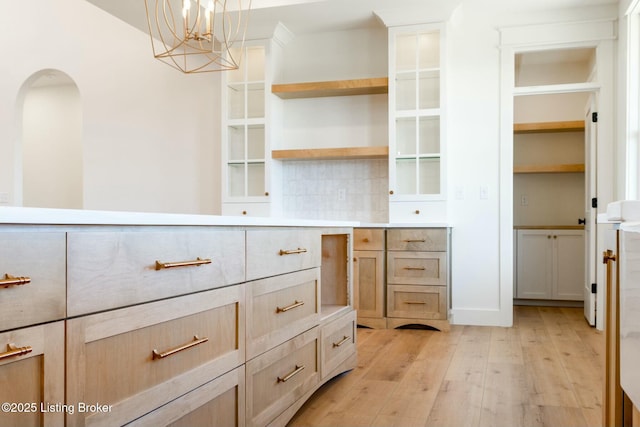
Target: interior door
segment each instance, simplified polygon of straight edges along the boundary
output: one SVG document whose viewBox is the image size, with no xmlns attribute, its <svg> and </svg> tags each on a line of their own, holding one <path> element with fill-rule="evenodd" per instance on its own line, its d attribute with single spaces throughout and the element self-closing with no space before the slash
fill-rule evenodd
<svg viewBox="0 0 640 427">
<path fill-rule="evenodd" d="M 596 173 L 597 167 L 596 146 L 597 148 L 597 131 L 596 133 L 597 120 L 594 120 L 595 106 L 594 96 L 590 97 L 590 105 L 586 112 L 585 121 L 585 220 L 584 228 L 585 234 L 585 264 L 584 297 L 584 314 L 586 319 L 591 326 L 595 326 L 596 322 L 596 302 L 597 294 L 592 292 L 592 284 L 596 284 L 596 235 L 596 222 L 597 212 L 592 203 L 592 200 L 597 197 Z"/>
</svg>

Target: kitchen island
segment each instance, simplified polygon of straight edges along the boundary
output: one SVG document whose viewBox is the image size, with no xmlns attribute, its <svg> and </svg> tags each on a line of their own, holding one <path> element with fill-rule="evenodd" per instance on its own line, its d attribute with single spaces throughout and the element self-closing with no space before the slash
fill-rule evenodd
<svg viewBox="0 0 640 427">
<path fill-rule="evenodd" d="M 16 408 L 0 413 L 0 424 L 92 426 L 105 425 L 284 425 L 320 386 L 333 377 L 356 366 L 356 326 L 351 277 L 353 223 L 196 215 L 88 211 L 0 207 L 0 345 L 0 374 L 15 386 L 0 391 L 0 398 Z"/>
</svg>

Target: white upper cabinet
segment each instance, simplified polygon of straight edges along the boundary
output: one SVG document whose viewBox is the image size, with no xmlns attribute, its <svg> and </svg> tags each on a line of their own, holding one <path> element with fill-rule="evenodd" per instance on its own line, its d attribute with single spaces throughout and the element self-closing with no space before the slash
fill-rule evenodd
<svg viewBox="0 0 640 427">
<path fill-rule="evenodd" d="M 393 202 L 414 202 L 440 200 L 444 198 L 445 188 L 444 184 L 445 170 L 444 158 L 443 93 L 443 29 L 441 25 L 406 26 L 389 28 L 389 172 L 390 214 L 394 214 Z M 417 209 L 409 209 L 412 213 L 420 214 L 420 205 L 414 205 Z"/>
</svg>

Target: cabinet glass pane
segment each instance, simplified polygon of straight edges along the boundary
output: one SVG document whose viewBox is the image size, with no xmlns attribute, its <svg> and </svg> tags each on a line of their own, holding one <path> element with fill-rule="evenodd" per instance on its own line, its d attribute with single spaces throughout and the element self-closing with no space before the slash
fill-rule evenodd
<svg viewBox="0 0 640 427">
<path fill-rule="evenodd" d="M 397 194 L 417 194 L 416 183 L 416 159 L 396 159 L 396 180 Z"/>
<path fill-rule="evenodd" d="M 265 97 L 264 84 L 262 83 L 248 85 L 248 95 L 247 99 L 248 107 L 247 113 L 249 118 L 260 118 L 264 117 L 265 113 Z"/>
<path fill-rule="evenodd" d="M 228 164 L 228 192 L 229 196 L 234 197 L 243 197 L 245 190 L 245 164 L 244 163 L 240 164 Z"/>
<path fill-rule="evenodd" d="M 228 82 L 240 82 L 245 80 L 245 62 L 243 56 L 242 58 L 241 50 L 237 48 L 230 49 L 232 59 L 233 58 L 237 63 L 239 60 L 239 68 L 234 70 L 230 70 L 226 71 L 227 75 L 226 77 Z"/>
<path fill-rule="evenodd" d="M 429 158 L 427 159 L 420 159 L 419 164 L 419 194 L 440 194 L 440 158 Z"/>
<path fill-rule="evenodd" d="M 247 141 L 248 159 L 250 160 L 265 159 L 265 133 L 264 126 L 260 125 L 258 126 L 249 126 L 247 130 Z"/>
<path fill-rule="evenodd" d="M 416 92 L 417 88 L 416 83 L 416 73 L 404 73 L 396 77 L 396 110 L 416 110 Z"/>
<path fill-rule="evenodd" d="M 432 33 L 426 33 L 418 35 L 419 55 L 419 69 L 435 68 L 439 68 L 440 58 L 440 36 L 438 32 L 434 32 Z"/>
<path fill-rule="evenodd" d="M 419 109 L 439 108 L 440 104 L 440 82 L 439 73 L 435 72 L 421 72 L 419 76 Z"/>
<path fill-rule="evenodd" d="M 228 127 L 228 159 L 232 161 L 243 160 L 245 157 L 244 130 L 244 127 Z"/>
<path fill-rule="evenodd" d="M 440 119 L 437 117 L 421 117 L 419 120 L 419 154 L 433 154 L 440 153 Z"/>
<path fill-rule="evenodd" d="M 264 163 L 250 163 L 247 170 L 248 188 L 248 196 L 264 196 L 265 194 L 264 175 L 265 177 L 265 167 Z"/>
<path fill-rule="evenodd" d="M 416 70 L 416 65 L 417 43 L 417 38 L 415 34 L 405 34 L 396 36 L 396 57 L 395 59 L 397 71 L 410 70 Z"/>
<path fill-rule="evenodd" d="M 396 120 L 396 155 L 416 155 L 416 118 L 402 118 Z"/>
<path fill-rule="evenodd" d="M 265 79 L 264 75 L 265 65 L 265 49 L 262 47 L 251 47 L 247 49 L 246 59 L 247 73 L 247 81 L 261 81 Z"/>
<path fill-rule="evenodd" d="M 245 86 L 242 84 L 236 84 L 227 86 L 228 96 L 228 119 L 240 119 L 244 118 L 245 104 L 244 105 L 245 97 Z"/>
</svg>

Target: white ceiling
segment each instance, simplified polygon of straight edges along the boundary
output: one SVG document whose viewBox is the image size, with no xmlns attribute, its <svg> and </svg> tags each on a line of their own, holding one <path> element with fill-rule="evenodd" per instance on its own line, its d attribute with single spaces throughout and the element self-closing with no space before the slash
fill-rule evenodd
<svg viewBox="0 0 640 427">
<path fill-rule="evenodd" d="M 376 14 L 390 21 L 395 19 L 419 22 L 436 22 L 446 20 L 463 0 L 252 0 L 247 39 L 269 37 L 276 24 L 280 22 L 295 34 L 363 28 L 382 25 Z M 616 4 L 618 0 L 492 0 L 488 3 L 501 7 L 523 11 L 548 10 Z M 144 0 L 86 0 L 146 33 L 148 29 L 147 25 Z M 150 5 L 155 4 L 156 0 L 148 0 Z M 228 3 L 237 4 L 235 0 Z"/>
</svg>

